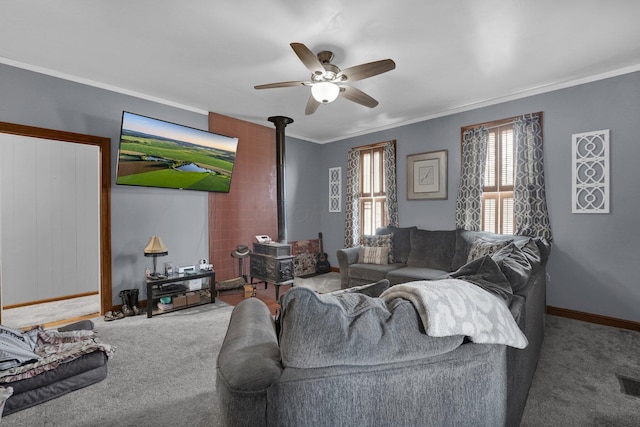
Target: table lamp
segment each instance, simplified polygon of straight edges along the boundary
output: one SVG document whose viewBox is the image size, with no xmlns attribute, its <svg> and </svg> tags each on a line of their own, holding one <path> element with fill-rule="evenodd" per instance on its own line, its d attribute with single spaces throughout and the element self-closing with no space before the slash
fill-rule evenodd
<svg viewBox="0 0 640 427">
<path fill-rule="evenodd" d="M 144 250 L 144 257 L 153 257 L 153 273 L 150 274 L 150 278 L 155 279 L 159 278 L 162 276 L 157 273 L 156 265 L 158 256 L 164 256 L 168 255 L 168 250 L 161 240 L 158 236 L 152 236 L 148 244 Z"/>
</svg>

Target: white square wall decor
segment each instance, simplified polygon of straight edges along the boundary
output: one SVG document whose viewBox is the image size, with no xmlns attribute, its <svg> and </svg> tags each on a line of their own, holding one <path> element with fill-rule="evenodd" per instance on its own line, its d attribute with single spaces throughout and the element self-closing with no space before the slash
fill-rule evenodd
<svg viewBox="0 0 640 427">
<path fill-rule="evenodd" d="M 341 167 L 335 167 L 329 169 L 329 212 L 341 212 Z"/>
<path fill-rule="evenodd" d="M 573 161 L 572 174 L 572 213 L 609 213 L 610 204 L 609 136 L 609 129 L 576 134 L 572 134 L 572 157 Z"/>
</svg>

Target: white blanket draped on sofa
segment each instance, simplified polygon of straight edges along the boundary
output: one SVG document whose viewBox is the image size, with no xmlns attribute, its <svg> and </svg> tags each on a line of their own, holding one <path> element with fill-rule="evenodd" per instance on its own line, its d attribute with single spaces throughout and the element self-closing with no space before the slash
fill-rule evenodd
<svg viewBox="0 0 640 427">
<path fill-rule="evenodd" d="M 498 297 L 483 289 L 471 283 L 457 279 L 443 279 L 445 280 L 418 281 L 395 285 L 384 292 L 379 297 L 387 301 L 397 298 L 401 298 L 411 301 L 421 317 L 427 335 L 438 337 L 456 335 L 466 335 L 475 343 L 492 344 L 503 344 L 522 349 L 528 345 L 527 339 L 518 326 L 505 303 Z"/>
</svg>

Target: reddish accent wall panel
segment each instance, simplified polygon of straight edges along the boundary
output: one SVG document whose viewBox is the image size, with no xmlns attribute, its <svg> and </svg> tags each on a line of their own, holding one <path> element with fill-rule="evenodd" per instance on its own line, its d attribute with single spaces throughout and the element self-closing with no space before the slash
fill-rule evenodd
<svg viewBox="0 0 640 427">
<path fill-rule="evenodd" d="M 239 138 L 238 149 L 229 193 L 209 193 L 209 257 L 214 266 L 217 281 L 230 279 L 240 276 L 237 259 L 230 255 L 239 244 L 247 245 L 251 250 L 256 235 L 266 234 L 277 239 L 277 200 L 275 128 L 263 126 L 214 113 L 209 113 L 209 131 Z M 244 264 L 245 274 L 249 273 L 249 259 L 245 258 Z"/>
</svg>

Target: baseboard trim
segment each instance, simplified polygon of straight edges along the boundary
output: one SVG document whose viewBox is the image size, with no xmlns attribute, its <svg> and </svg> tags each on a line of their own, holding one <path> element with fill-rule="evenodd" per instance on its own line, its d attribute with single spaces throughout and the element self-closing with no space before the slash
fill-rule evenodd
<svg viewBox="0 0 640 427">
<path fill-rule="evenodd" d="M 640 322 L 637 322 L 595 314 L 578 311 L 569 309 L 550 306 L 547 306 L 547 314 L 583 321 L 591 323 L 636 331 L 640 332 Z"/>
<path fill-rule="evenodd" d="M 57 297 L 38 300 L 14 304 L 6 305 L 1 308 L 4 310 L 23 307 L 33 305 L 66 300 L 69 299 L 79 298 L 87 296 L 97 295 L 100 293 L 97 291 L 92 291 L 88 292 L 61 296 Z"/>
</svg>

